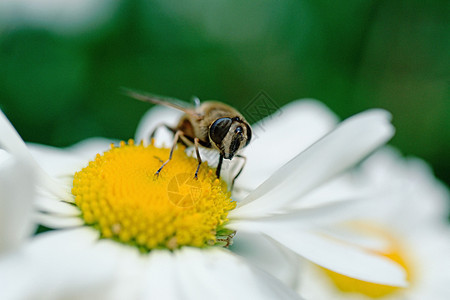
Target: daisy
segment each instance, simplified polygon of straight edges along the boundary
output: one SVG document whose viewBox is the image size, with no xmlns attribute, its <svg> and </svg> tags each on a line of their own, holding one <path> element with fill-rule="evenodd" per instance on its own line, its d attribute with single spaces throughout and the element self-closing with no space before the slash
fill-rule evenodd
<svg viewBox="0 0 450 300">
<path fill-rule="evenodd" d="M 258 174 L 262 168 L 251 171 L 251 163 L 246 168 L 243 178 L 256 178 L 252 184 L 240 183 L 241 196 L 231 196 L 224 181 L 215 178 L 214 171 L 205 163 L 201 166 L 197 181 L 191 178 L 196 166 L 196 159 L 186 155 L 182 146 L 175 150 L 173 159 L 158 177 L 154 177 L 154 172 L 168 155 L 169 149 L 141 143 L 136 145 L 132 139 L 128 143 L 122 142 L 106 151 L 102 140 L 89 141 L 65 150 L 37 145 L 31 145 L 32 155 L 3 114 L 0 120 L 0 143 L 4 149 L 15 154 L 34 168 L 39 180 L 39 194 L 35 202 L 38 211 L 36 216 L 40 223 L 48 227 L 60 229 L 37 235 L 41 247 L 59 247 L 65 242 L 77 245 L 83 252 L 100 251 L 116 268 L 114 281 L 103 294 L 109 298 L 152 296 L 180 298 L 180 290 L 185 298 L 213 297 L 226 298 L 231 297 L 286 298 L 295 297 L 271 273 L 287 285 L 293 285 L 297 268 L 292 266 L 292 255 L 299 256 L 337 273 L 369 282 L 393 286 L 407 286 L 405 270 L 394 260 L 325 235 L 318 229 L 341 217 L 340 211 L 348 204 L 327 203 L 326 198 L 316 207 L 291 209 L 309 193 L 357 163 L 389 139 L 394 132 L 388 113 L 382 110 L 371 110 L 349 118 L 327 134 L 328 118 L 315 131 L 316 125 L 305 122 L 305 115 L 318 120 L 328 113 L 319 103 L 311 101 L 297 101 L 283 108 L 283 120 L 270 118 L 255 126 L 256 142 L 248 149 L 249 161 L 252 151 L 261 166 L 268 160 L 279 160 L 287 144 L 303 151 L 283 165 L 276 164 L 277 170 L 270 174 Z M 138 137 L 161 121 L 176 122 L 176 112 L 157 107 L 148 114 L 138 132 Z M 261 245 L 256 258 L 249 250 L 255 245 Z M 301 131 L 312 133 L 304 136 L 309 143 L 295 142 L 302 139 Z M 223 247 L 231 244 L 235 230 L 237 238 L 231 250 Z M 264 140 L 277 131 L 279 139 Z M 262 145 L 269 143 L 275 147 L 260 149 L 258 144 Z M 281 139 L 287 132 L 290 139 L 289 143 Z M 292 128 L 299 130 L 292 139 Z M 67 258 L 77 262 L 78 256 Z M 102 268 L 101 264 L 93 264 L 94 268 Z M 283 128 L 282 123 L 289 124 L 289 128 Z"/>
<path fill-rule="evenodd" d="M 375 196 L 367 201 L 362 201 L 350 208 L 354 217 L 341 224 L 336 224 L 334 233 L 348 238 L 350 242 L 355 242 L 349 238 L 362 234 L 366 237 L 366 242 L 359 244 L 360 247 L 368 249 L 394 259 L 405 269 L 410 286 L 403 288 L 387 286 L 365 282 L 347 277 L 310 263 L 305 262 L 302 269 L 298 291 L 306 299 L 439 299 L 447 299 L 450 294 L 450 230 L 447 219 L 448 206 L 450 197 L 447 188 L 435 179 L 431 169 L 422 161 L 415 158 L 403 159 L 399 153 L 390 148 L 385 148 L 369 158 L 360 168 L 354 170 L 351 177 L 340 178 L 341 184 L 344 180 L 349 184 L 364 185 L 373 190 Z M 343 193 L 336 185 L 325 192 Z"/>
<path fill-rule="evenodd" d="M 86 32 L 92 33 L 93 30 L 100 28 L 109 22 L 118 8 L 119 1 L 103 0 L 96 1 L 82 0 L 57 1 L 51 0 L 4 0 L 0 2 L 0 24 L 13 27 L 30 26 L 46 29 L 57 33 L 68 34 L 78 34 Z"/>
</svg>

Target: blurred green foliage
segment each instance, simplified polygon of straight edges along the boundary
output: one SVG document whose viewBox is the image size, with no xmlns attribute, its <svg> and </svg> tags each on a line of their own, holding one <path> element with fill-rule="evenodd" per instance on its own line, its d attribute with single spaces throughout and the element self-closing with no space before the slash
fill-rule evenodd
<svg viewBox="0 0 450 300">
<path fill-rule="evenodd" d="M 315 98 L 322 101 L 343 118 L 372 107 L 386 108 L 393 113 L 397 134 L 391 143 L 407 154 L 417 155 L 430 162 L 441 179 L 450 182 L 450 24 L 449 1 L 376 1 L 350 0 L 343 2 L 316 0 L 210 1 L 200 0 L 178 1 L 170 0 L 162 1 L 129 0 L 121 2 L 107 21 L 93 24 L 77 31 L 64 32 L 58 25 L 42 26 L 38 23 L 1 22 L 0 31 L 0 105 L 25 140 L 57 146 L 66 146 L 91 136 L 103 136 L 122 139 L 133 137 L 138 121 L 149 106 L 126 98 L 119 92 L 122 86 L 185 99 L 195 95 L 202 99 L 215 99 L 227 102 L 241 109 L 262 89 L 280 106 L 298 98 Z"/>
</svg>

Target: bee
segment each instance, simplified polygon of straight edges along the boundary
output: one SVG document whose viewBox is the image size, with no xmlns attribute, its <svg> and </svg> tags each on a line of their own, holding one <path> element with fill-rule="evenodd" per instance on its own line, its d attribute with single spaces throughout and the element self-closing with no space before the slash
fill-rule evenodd
<svg viewBox="0 0 450 300">
<path fill-rule="evenodd" d="M 233 187 L 235 180 L 241 173 L 245 165 L 246 158 L 238 153 L 241 149 L 245 147 L 250 143 L 252 136 L 252 130 L 250 125 L 240 113 L 232 107 L 221 102 L 215 101 L 206 101 L 200 104 L 199 98 L 195 98 L 195 106 L 192 106 L 181 100 L 146 94 L 132 90 L 126 89 L 125 94 L 135 99 L 142 101 L 165 106 L 177 109 L 184 113 L 175 127 L 171 127 L 166 124 L 161 124 L 155 127 L 149 138 L 153 138 L 158 128 L 164 126 L 174 134 L 174 138 L 169 157 L 154 174 L 158 175 L 164 167 L 172 158 L 173 151 L 179 142 L 187 146 L 194 146 L 198 162 L 194 177 L 197 179 L 198 172 L 202 161 L 199 151 L 199 146 L 210 149 L 214 149 L 218 151 L 219 155 L 219 159 L 216 171 L 217 178 L 221 177 L 220 176 L 223 159 L 231 159 L 235 157 L 243 158 L 244 162 L 237 174 L 233 179 L 231 187 Z"/>
</svg>

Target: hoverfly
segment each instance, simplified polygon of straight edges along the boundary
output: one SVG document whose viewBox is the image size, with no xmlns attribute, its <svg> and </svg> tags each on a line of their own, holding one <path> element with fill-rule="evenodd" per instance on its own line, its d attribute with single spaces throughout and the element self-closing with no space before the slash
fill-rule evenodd
<svg viewBox="0 0 450 300">
<path fill-rule="evenodd" d="M 164 126 L 174 134 L 174 137 L 169 157 L 154 174 L 158 175 L 164 167 L 172 158 L 173 151 L 179 142 L 187 146 L 194 146 L 198 162 L 194 177 L 197 178 L 198 172 L 202 161 L 199 151 L 199 146 L 211 149 L 216 149 L 219 153 L 219 159 L 216 171 L 216 177 L 220 177 L 221 170 L 223 159 L 227 159 L 231 160 L 234 156 L 244 159 L 244 163 L 237 174 L 233 179 L 231 187 L 233 187 L 235 181 L 242 171 L 245 164 L 246 158 L 238 153 L 242 148 L 247 146 L 251 140 L 252 136 L 252 130 L 249 124 L 242 115 L 234 108 L 218 101 L 207 101 L 200 104 L 199 100 L 195 98 L 196 106 L 191 106 L 180 100 L 151 95 L 127 89 L 124 91 L 129 96 L 138 100 L 155 104 L 162 105 L 180 110 L 184 113 L 175 127 L 171 127 L 166 124 L 161 124 L 154 129 L 150 137 L 151 140 L 159 127 Z"/>
</svg>

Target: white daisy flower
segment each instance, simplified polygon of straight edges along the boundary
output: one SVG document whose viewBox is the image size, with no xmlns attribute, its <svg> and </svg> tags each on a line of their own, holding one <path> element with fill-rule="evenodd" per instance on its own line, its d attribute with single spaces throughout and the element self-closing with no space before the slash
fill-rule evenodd
<svg viewBox="0 0 450 300">
<path fill-rule="evenodd" d="M 333 118 L 322 106 L 314 101 L 297 101 L 283 108 L 283 120 L 271 119 L 262 122 L 263 126 L 255 126 L 256 140 L 248 149 L 249 161 L 239 187 L 250 192 L 237 202 L 232 200 L 224 181 L 216 179 L 213 170 L 205 163 L 201 166 L 197 182 L 191 178 L 197 164 L 195 159 L 186 155 L 182 146 L 175 150 L 173 159 L 157 178 L 153 175 L 170 150 L 152 145 L 137 145 L 131 140 L 105 152 L 104 141 L 87 142 L 65 150 L 31 144 L 32 155 L 4 116 L 0 120 L 0 145 L 33 166 L 40 180 L 40 192 L 36 203 L 38 220 L 48 227 L 61 229 L 38 235 L 38 249 L 61 247 L 61 243 L 76 244 L 84 254 L 91 251 L 101 252 L 116 268 L 114 281 L 103 295 L 108 298 L 160 296 L 180 298 L 180 290 L 184 298 L 214 297 L 221 298 L 235 297 L 290 298 L 295 296 L 278 281 L 266 273 L 271 273 L 293 288 L 297 267 L 292 265 L 294 254 L 340 274 L 366 281 L 393 286 L 406 286 L 406 273 L 401 266 L 391 259 L 324 235 L 319 229 L 341 217 L 340 211 L 347 206 L 334 203 L 327 205 L 327 198 L 315 207 L 291 209 L 308 194 L 357 163 L 390 138 L 394 130 L 389 121 L 390 115 L 382 110 L 371 110 L 350 118 L 325 135 Z M 157 107 L 149 113 L 138 132 L 138 138 L 161 120 L 175 122 L 176 112 Z M 221 247 L 230 243 L 234 231 L 238 233 L 232 250 Z M 290 159 L 284 153 L 303 150 L 285 164 L 278 164 Z M 252 251 L 253 245 L 261 245 L 256 258 Z M 260 174 L 264 168 L 271 171 L 278 168 L 273 174 Z M 70 260 L 77 261 L 79 257 L 71 255 Z M 92 263 L 94 269 L 104 266 Z"/>
<path fill-rule="evenodd" d="M 422 161 L 415 158 L 404 159 L 393 149 L 385 148 L 372 156 L 349 176 L 339 179 L 340 183 L 323 192 L 328 193 L 343 194 L 339 187 L 345 180 L 348 185 L 364 185 L 373 190 L 375 197 L 367 201 L 362 201 L 349 208 L 354 217 L 341 224 L 336 224 L 334 234 L 346 237 L 349 242 L 355 242 L 354 236 L 365 235 L 366 241 L 358 245 L 362 248 L 370 249 L 396 261 L 405 269 L 410 286 L 403 288 L 387 286 L 365 282 L 347 277 L 310 263 L 304 263 L 300 278 L 299 293 L 306 299 L 412 299 L 432 299 L 441 300 L 448 299 L 450 292 L 450 229 L 447 219 L 450 197 L 447 188 L 435 179 L 431 169 Z"/>
<path fill-rule="evenodd" d="M 110 21 L 117 9 L 121 1 L 107 0 L 99 0 L 95 1 L 85 0 L 69 0 L 65 1 L 45 0 L 2 0 L 0 3 L 0 25 L 13 27 L 24 26 L 32 26 L 47 29 L 58 33 L 67 34 L 79 34 L 85 32 L 89 32 L 104 25 Z"/>
</svg>

